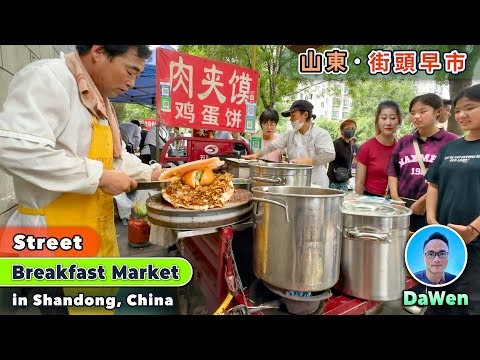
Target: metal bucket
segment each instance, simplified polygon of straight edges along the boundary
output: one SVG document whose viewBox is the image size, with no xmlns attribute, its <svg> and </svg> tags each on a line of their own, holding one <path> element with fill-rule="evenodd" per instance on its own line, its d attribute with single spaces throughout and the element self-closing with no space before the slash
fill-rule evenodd
<svg viewBox="0 0 480 360">
<path fill-rule="evenodd" d="M 229 158 L 225 158 L 225 162 L 224 167 L 228 173 L 232 174 L 235 178 L 249 178 L 250 174 L 250 169 L 249 165 L 250 161 L 243 159 Z"/>
<path fill-rule="evenodd" d="M 272 186 L 268 187 L 252 187 L 254 205 L 254 241 L 253 262 L 254 272 L 257 277 L 272 285 L 282 289 L 301 291 L 322 291 L 335 285 L 338 281 L 340 269 L 340 255 L 342 235 L 342 221 L 341 210 L 346 193 L 339 190 L 307 187 L 285 186 Z"/>
<path fill-rule="evenodd" d="M 311 186 L 311 179 L 313 166 L 296 164 L 282 163 L 250 163 L 250 178 L 252 181 L 252 187 L 265 186 Z"/>
<path fill-rule="evenodd" d="M 244 189 L 250 191 L 251 187 L 252 181 L 251 179 L 243 178 L 234 178 L 233 180 L 233 184 L 235 188 Z"/>
<path fill-rule="evenodd" d="M 366 300 L 388 301 L 400 298 L 405 290 L 406 276 L 406 269 L 404 259 L 404 253 L 409 234 L 409 223 L 412 210 L 403 206 L 364 201 L 346 200 L 342 209 L 343 217 L 343 236 L 340 279 L 337 288 L 346 294 Z"/>
</svg>

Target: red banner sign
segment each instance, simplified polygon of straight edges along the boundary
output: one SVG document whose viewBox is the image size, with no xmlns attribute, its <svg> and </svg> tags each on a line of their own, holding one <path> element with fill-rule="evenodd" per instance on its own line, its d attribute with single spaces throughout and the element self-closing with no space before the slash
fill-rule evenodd
<svg viewBox="0 0 480 360">
<path fill-rule="evenodd" d="M 150 130 L 152 126 L 156 125 L 157 121 L 156 119 L 149 118 L 145 118 L 144 121 L 144 125 L 145 123 L 146 130 Z"/>
<path fill-rule="evenodd" d="M 210 130 L 220 130 L 236 132 L 244 132 L 246 119 L 255 119 L 258 82 L 258 72 L 251 69 L 161 48 L 157 48 L 156 65 L 157 90 L 156 95 L 157 110 L 164 125 Z"/>
</svg>

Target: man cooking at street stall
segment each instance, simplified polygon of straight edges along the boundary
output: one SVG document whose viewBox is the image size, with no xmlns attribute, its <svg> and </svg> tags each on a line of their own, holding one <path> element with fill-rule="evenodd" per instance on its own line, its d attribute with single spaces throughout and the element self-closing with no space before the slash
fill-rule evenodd
<svg viewBox="0 0 480 360">
<path fill-rule="evenodd" d="M 161 165 L 150 166 L 142 163 L 135 155 L 127 153 L 122 141 L 116 116 L 108 97 L 118 96 L 134 86 L 135 81 L 143 70 L 145 61 L 152 53 L 147 45 L 77 45 L 75 53 L 60 54 L 60 58 L 36 61 L 26 66 L 13 77 L 0 117 L 0 168 L 13 177 L 18 208 L 9 220 L 6 226 L 87 226 L 96 230 L 100 240 L 100 248 L 96 256 L 104 257 L 120 256 L 115 233 L 113 196 L 136 189 L 136 180 L 157 180 L 162 172 Z"/>
<path fill-rule="evenodd" d="M 312 184 L 318 185 L 325 188 L 329 188 L 329 181 L 326 170 L 326 165 L 335 158 L 335 150 L 331 136 L 326 130 L 315 126 L 312 122 L 316 117 L 312 114 L 313 106 L 308 100 L 297 100 L 292 105 L 289 110 L 282 112 L 282 116 L 286 117 L 290 117 L 292 128 L 284 134 L 278 137 L 271 143 L 254 154 L 241 156 L 247 159 L 257 159 L 277 149 L 286 149 L 287 155 L 290 162 L 295 164 L 312 165 L 314 166 L 312 173 Z"/>
</svg>

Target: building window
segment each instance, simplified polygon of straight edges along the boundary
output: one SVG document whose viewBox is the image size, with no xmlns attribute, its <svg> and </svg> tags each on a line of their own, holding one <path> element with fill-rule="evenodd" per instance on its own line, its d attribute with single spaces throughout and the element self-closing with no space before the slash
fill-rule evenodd
<svg viewBox="0 0 480 360">
<path fill-rule="evenodd" d="M 332 111 L 331 114 L 332 119 L 337 119 L 339 114 L 339 112 L 337 111 Z"/>
<path fill-rule="evenodd" d="M 348 112 L 342 112 L 342 118 L 344 119 L 348 118 Z"/>
<path fill-rule="evenodd" d="M 325 103 L 323 102 L 321 102 L 321 108 L 324 108 L 325 107 Z"/>
<path fill-rule="evenodd" d="M 349 105 L 349 99 L 343 99 L 343 105 L 344 107 L 348 107 Z"/>
</svg>

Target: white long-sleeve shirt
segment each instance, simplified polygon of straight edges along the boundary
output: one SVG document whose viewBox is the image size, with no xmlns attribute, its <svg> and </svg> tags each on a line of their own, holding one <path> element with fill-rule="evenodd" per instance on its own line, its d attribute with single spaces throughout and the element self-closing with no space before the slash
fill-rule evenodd
<svg viewBox="0 0 480 360">
<path fill-rule="evenodd" d="M 335 156 L 335 150 L 332 138 L 328 132 L 324 129 L 317 127 L 312 124 L 309 130 L 303 135 L 298 131 L 291 129 L 285 133 L 277 137 L 269 144 L 260 150 L 260 157 L 273 151 L 279 149 L 286 149 L 287 156 L 290 160 L 308 157 L 313 159 L 312 184 L 319 185 L 328 189 L 329 182 L 326 171 L 327 169 L 327 164 L 334 160 Z"/>
<path fill-rule="evenodd" d="M 332 139 L 328 132 L 324 129 L 313 126 L 304 135 L 292 129 L 281 135 L 275 138 L 273 142 L 264 147 L 260 150 L 261 156 L 277 149 L 289 149 L 297 147 L 298 145 L 302 145 L 314 151 L 313 152 L 314 165 L 317 166 L 321 165 L 325 166 L 335 158 L 335 151 Z"/>
<path fill-rule="evenodd" d="M 104 165 L 99 161 L 88 159 L 92 133 L 92 115 L 82 103 L 79 96 L 77 82 L 67 67 L 62 53 L 61 58 L 36 61 L 26 66 L 13 77 L 0 117 L 0 168 L 13 177 L 15 193 L 18 203 L 28 208 L 41 208 L 49 204 L 65 192 L 92 194 L 97 190 Z M 150 180 L 152 168 L 141 162 L 135 155 L 126 153 L 124 142 L 122 159 L 115 159 L 113 167 L 124 171 L 136 180 Z M 21 215 L 16 211 L 8 221 L 8 226 L 28 226 L 45 225 L 44 216 Z M 108 121 L 99 119 L 102 124 L 108 125 Z"/>
</svg>

